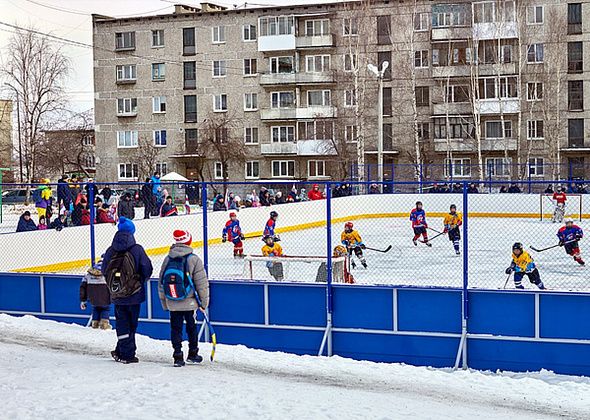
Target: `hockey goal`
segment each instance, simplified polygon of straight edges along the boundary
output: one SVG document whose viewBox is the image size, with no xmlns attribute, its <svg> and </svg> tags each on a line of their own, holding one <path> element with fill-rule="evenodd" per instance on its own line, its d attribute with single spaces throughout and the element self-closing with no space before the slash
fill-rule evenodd
<svg viewBox="0 0 590 420">
<path fill-rule="evenodd" d="M 259 255 L 246 255 L 244 258 L 244 264 L 242 276 L 246 280 L 271 281 L 296 282 L 327 282 L 327 256 L 292 256 L 270 257 Z M 333 282 L 344 283 L 348 277 L 349 269 L 349 259 L 346 257 L 332 257 L 332 278 Z"/>
<path fill-rule="evenodd" d="M 567 194 L 567 199 L 564 211 L 565 213 L 564 217 L 570 217 L 575 220 L 580 221 L 582 220 L 583 208 L 583 200 L 581 194 L 575 194 Z M 548 194 L 542 193 L 540 196 L 539 216 L 541 221 L 546 220 L 552 220 L 553 215 L 556 207 L 556 202 L 553 198 L 553 194 Z"/>
</svg>

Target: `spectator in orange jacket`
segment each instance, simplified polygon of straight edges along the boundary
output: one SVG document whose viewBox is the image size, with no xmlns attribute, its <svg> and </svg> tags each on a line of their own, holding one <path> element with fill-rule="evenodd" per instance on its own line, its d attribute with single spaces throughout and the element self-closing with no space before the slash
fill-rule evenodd
<svg viewBox="0 0 590 420">
<path fill-rule="evenodd" d="M 316 200 L 320 200 L 324 198 L 323 193 L 319 190 L 319 186 L 318 184 L 314 184 L 312 190 L 311 189 L 308 193 L 308 198 L 312 201 Z"/>
</svg>

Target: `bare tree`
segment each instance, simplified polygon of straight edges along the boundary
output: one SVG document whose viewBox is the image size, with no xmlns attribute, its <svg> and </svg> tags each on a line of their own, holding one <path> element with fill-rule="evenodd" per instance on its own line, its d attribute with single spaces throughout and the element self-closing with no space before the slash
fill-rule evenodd
<svg viewBox="0 0 590 420">
<path fill-rule="evenodd" d="M 142 182 L 145 178 L 150 177 L 155 170 L 157 164 L 160 160 L 161 148 L 157 147 L 151 139 L 145 136 L 140 136 L 138 139 L 138 146 L 134 151 L 131 161 L 137 163 L 138 174 L 137 172 L 138 182 Z"/>
</svg>

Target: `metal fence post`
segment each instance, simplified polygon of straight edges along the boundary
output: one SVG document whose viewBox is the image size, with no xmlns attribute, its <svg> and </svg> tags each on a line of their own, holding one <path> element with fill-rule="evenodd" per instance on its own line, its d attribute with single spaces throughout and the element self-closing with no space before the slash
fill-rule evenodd
<svg viewBox="0 0 590 420">
<path fill-rule="evenodd" d="M 392 163 L 391 172 L 391 183 L 392 181 L 391 188 L 391 192 L 394 193 L 395 193 L 395 163 Z"/>
<path fill-rule="evenodd" d="M 207 184 L 203 182 L 201 185 L 201 194 L 202 216 L 202 223 L 203 245 L 203 263 L 205 271 L 208 275 L 208 231 L 207 208 Z"/>
<path fill-rule="evenodd" d="M 462 300 L 462 328 L 461 337 L 454 367 L 456 370 L 460 364 L 465 370 L 467 367 L 467 332 L 468 310 L 468 285 L 469 281 L 468 266 L 468 255 L 469 251 L 468 240 L 468 230 L 469 216 L 468 203 L 467 182 L 463 182 L 463 277 Z"/>
<path fill-rule="evenodd" d="M 87 183 L 88 189 L 89 198 L 90 214 L 90 252 L 91 266 L 93 267 L 95 266 L 96 258 L 95 229 L 95 221 L 96 213 L 94 192 L 95 184 L 93 183 Z"/>
<path fill-rule="evenodd" d="M 332 276 L 333 272 L 332 267 L 332 219 L 331 215 L 332 211 L 331 204 L 332 195 L 330 182 L 325 185 L 327 186 L 326 197 L 326 214 L 327 256 L 326 268 L 327 270 L 326 295 L 326 317 L 327 315 L 326 329 L 324 333 L 318 354 L 320 357 L 324 352 L 325 347 L 327 356 L 332 356 L 332 315 L 333 311 L 332 300 Z"/>
</svg>

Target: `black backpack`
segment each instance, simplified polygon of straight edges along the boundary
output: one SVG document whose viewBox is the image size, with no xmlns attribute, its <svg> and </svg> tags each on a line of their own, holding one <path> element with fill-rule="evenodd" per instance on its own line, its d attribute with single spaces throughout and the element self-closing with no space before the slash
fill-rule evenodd
<svg viewBox="0 0 590 420">
<path fill-rule="evenodd" d="M 142 287 L 140 275 L 136 271 L 134 258 L 130 251 L 116 252 L 110 260 L 105 273 L 106 282 L 112 299 L 119 299 L 129 297 L 139 292 Z"/>
</svg>

